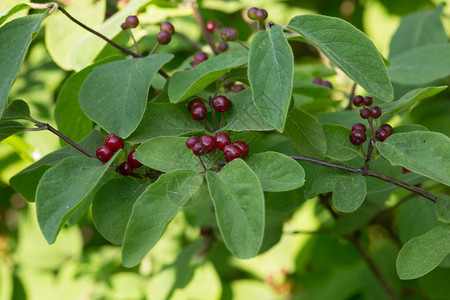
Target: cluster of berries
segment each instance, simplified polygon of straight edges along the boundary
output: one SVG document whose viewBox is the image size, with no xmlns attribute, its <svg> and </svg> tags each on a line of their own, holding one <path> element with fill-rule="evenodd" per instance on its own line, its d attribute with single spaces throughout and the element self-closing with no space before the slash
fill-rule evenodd
<svg viewBox="0 0 450 300">
<path fill-rule="evenodd" d="M 333 89 L 333 87 L 331 83 L 331 82 L 321 79 L 323 78 L 317 77 L 319 78 L 315 78 L 313 82 L 314 84 L 323 86 L 328 88 Z"/>
<path fill-rule="evenodd" d="M 157 35 L 157 40 L 159 44 L 164 45 L 168 44 L 171 40 L 172 36 L 175 32 L 175 29 L 173 25 L 169 22 L 163 22 L 160 26 L 160 31 Z"/>
<path fill-rule="evenodd" d="M 128 16 L 125 21 L 125 22 L 121 24 L 122 31 L 123 30 L 127 30 L 129 28 L 134 28 L 138 26 L 139 22 L 138 18 L 135 16 Z"/>
<path fill-rule="evenodd" d="M 124 147 L 124 140 L 118 136 L 114 134 L 108 134 L 106 137 L 103 145 L 97 148 L 96 153 L 97 158 L 101 161 L 105 163 L 109 161 L 114 154 L 116 152 Z M 125 176 L 129 176 L 133 173 L 133 169 L 141 167 L 142 165 L 135 157 L 135 149 L 128 154 L 127 161 L 120 164 L 117 169 L 119 173 Z"/>
<path fill-rule="evenodd" d="M 262 21 L 266 20 L 268 16 L 268 12 L 264 9 L 260 9 L 256 7 L 252 7 L 247 11 L 247 15 L 249 19 L 253 20 L 257 20 Z"/>
<path fill-rule="evenodd" d="M 213 152 L 217 149 L 223 152 L 223 156 L 225 161 L 229 162 L 237 158 L 241 158 L 245 157 L 248 153 L 249 147 L 246 143 L 242 141 L 237 141 L 231 144 L 231 140 L 228 134 L 221 132 L 222 133 L 217 133 L 215 137 L 208 135 L 204 135 L 199 138 L 197 136 L 193 136 L 189 137 L 186 143 L 186 146 L 193 151 L 194 155 L 199 156 Z"/>
<path fill-rule="evenodd" d="M 193 68 L 197 66 L 199 64 L 207 60 L 208 59 L 208 55 L 205 52 L 199 51 L 195 53 L 193 57 L 193 61 L 190 62 L 190 64 L 192 67 Z"/>
<path fill-rule="evenodd" d="M 222 27 L 222 25 L 221 24 L 211 20 L 206 23 L 206 28 L 209 33 L 213 33 L 218 29 Z M 220 52 L 224 52 L 228 50 L 228 44 L 224 41 L 222 41 L 217 44 L 217 47 Z"/>
<path fill-rule="evenodd" d="M 204 102 L 200 98 L 196 98 L 191 100 L 188 105 L 188 109 L 191 115 L 194 120 L 199 121 L 204 120 L 206 117 L 208 112 Z M 213 98 L 212 103 L 212 108 L 219 112 L 224 112 L 228 111 L 231 105 L 231 101 L 224 96 L 220 95 Z"/>
</svg>

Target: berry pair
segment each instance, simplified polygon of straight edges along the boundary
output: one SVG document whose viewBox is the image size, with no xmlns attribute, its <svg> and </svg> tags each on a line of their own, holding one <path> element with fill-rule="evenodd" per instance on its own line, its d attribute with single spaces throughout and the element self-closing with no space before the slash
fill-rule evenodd
<svg viewBox="0 0 450 300">
<path fill-rule="evenodd" d="M 191 100 L 188 105 L 188 109 L 192 116 L 194 120 L 200 121 L 205 119 L 207 115 L 208 112 L 204 103 L 200 98 L 196 98 L 196 99 Z M 231 101 L 227 98 L 224 96 L 220 95 L 215 97 L 214 97 L 212 101 L 212 108 L 219 112 L 224 112 L 228 111 L 231 105 Z"/>
<path fill-rule="evenodd" d="M 370 119 L 368 118 L 378 119 L 381 115 L 382 114 L 381 109 L 379 106 L 373 106 L 373 107 L 369 109 L 369 108 L 373 103 L 373 98 L 371 97 L 363 97 L 360 95 L 356 95 L 353 100 L 353 104 L 357 107 L 364 106 L 360 111 L 360 116 L 364 119 Z"/>
<path fill-rule="evenodd" d="M 364 124 L 360 123 L 357 123 L 353 125 L 351 134 L 350 135 L 350 141 L 353 145 L 357 146 L 362 144 L 366 141 L 367 137 L 365 131 L 366 133 L 366 128 Z"/>
<path fill-rule="evenodd" d="M 135 16 L 128 16 L 125 21 L 125 22 L 121 24 L 122 31 L 123 30 L 125 30 L 129 28 L 134 28 L 138 26 L 139 22 L 138 18 Z"/>
<path fill-rule="evenodd" d="M 375 135 L 378 141 L 383 142 L 393 133 L 393 128 L 388 124 L 384 124 L 376 131 Z"/>
<path fill-rule="evenodd" d="M 224 42 L 233 41 L 239 40 L 238 39 L 239 35 L 238 31 L 234 28 L 228 27 L 224 27 L 221 32 L 221 37 Z"/>
<path fill-rule="evenodd" d="M 132 174 L 133 173 L 133 169 L 141 167 L 142 165 L 135 157 L 135 149 L 128 154 L 127 161 L 120 164 L 117 169 L 120 174 L 124 176 L 128 176 Z"/>
<path fill-rule="evenodd" d="M 116 152 L 124 147 L 124 140 L 116 135 L 114 134 L 108 134 L 105 139 L 104 141 L 104 145 L 97 148 L 96 153 L 97 158 L 102 162 L 107 163 L 105 162 L 109 161 L 114 154 Z"/>
<path fill-rule="evenodd" d="M 190 62 L 190 64 L 193 68 L 195 67 L 202 62 L 206 61 L 208 58 L 207 54 L 205 52 L 199 51 L 195 53 L 193 57 L 193 61 Z"/>
<path fill-rule="evenodd" d="M 226 92 L 231 92 L 238 93 L 246 89 L 246 86 L 243 84 L 237 84 L 233 81 L 228 81 L 222 86 L 225 88 Z"/>
<path fill-rule="evenodd" d="M 263 9 L 258 9 L 257 7 L 253 7 L 248 10 L 247 15 L 251 20 L 257 20 L 262 21 L 266 20 L 268 16 L 268 12 L 267 11 Z"/>
<path fill-rule="evenodd" d="M 160 31 L 157 35 L 157 40 L 159 44 L 164 45 L 168 44 L 171 40 L 172 35 L 175 33 L 175 29 L 173 25 L 169 22 L 163 22 L 160 26 Z"/>
<path fill-rule="evenodd" d="M 331 89 L 333 89 L 333 87 L 331 83 L 331 82 L 323 80 L 323 79 L 319 77 L 320 78 L 315 78 L 313 82 L 315 84 L 330 88 Z"/>
</svg>

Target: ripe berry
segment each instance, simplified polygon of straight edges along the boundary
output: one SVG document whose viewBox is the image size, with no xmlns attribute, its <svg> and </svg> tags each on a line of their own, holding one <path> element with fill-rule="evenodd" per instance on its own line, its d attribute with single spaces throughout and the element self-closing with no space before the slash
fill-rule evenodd
<svg viewBox="0 0 450 300">
<path fill-rule="evenodd" d="M 212 105 L 215 110 L 221 112 L 227 112 L 231 105 L 231 101 L 227 98 L 224 96 L 219 95 L 214 98 L 212 102 Z"/>
<path fill-rule="evenodd" d="M 173 35 L 175 33 L 175 29 L 173 25 L 169 22 L 163 22 L 160 26 L 160 31 L 165 31 L 169 32 L 170 35 Z"/>
<path fill-rule="evenodd" d="M 195 156 L 200 156 L 206 153 L 206 146 L 201 142 L 197 142 L 192 149 Z"/>
<path fill-rule="evenodd" d="M 313 82 L 313 83 L 318 85 L 322 85 L 323 81 L 323 79 L 319 77 L 317 78 L 315 78 Z"/>
<path fill-rule="evenodd" d="M 127 22 L 126 24 L 125 22 L 121 24 L 122 31 L 123 30 L 129 29 L 128 28 Z"/>
<path fill-rule="evenodd" d="M 138 23 L 139 25 L 139 21 L 138 18 L 135 16 L 128 16 L 126 19 L 125 23 L 129 26 L 127 27 L 133 28 L 137 27 Z"/>
<path fill-rule="evenodd" d="M 389 136 L 393 134 L 393 130 L 392 126 L 391 126 L 388 124 L 383 124 L 380 128 L 384 130 L 388 133 L 388 137 Z"/>
<path fill-rule="evenodd" d="M 206 148 L 205 153 L 210 153 L 214 151 L 216 147 L 215 144 L 215 138 L 211 136 L 207 135 L 204 135 L 200 137 L 200 141 Z"/>
<path fill-rule="evenodd" d="M 361 131 L 355 130 L 357 131 L 352 131 L 350 135 L 350 141 L 353 145 L 357 146 L 360 145 L 366 141 L 366 137 L 367 138 L 365 133 Z"/>
<path fill-rule="evenodd" d="M 106 146 L 114 152 L 115 152 L 124 147 L 124 140 L 116 135 L 114 134 L 108 134 L 105 139 L 104 141 L 104 145 Z"/>
<path fill-rule="evenodd" d="M 206 26 L 207 30 L 211 33 L 213 33 L 216 29 L 218 27 L 216 22 L 214 21 L 208 21 L 206 24 Z"/>
<path fill-rule="evenodd" d="M 195 106 L 191 111 L 191 116 L 192 116 L 194 120 L 200 121 L 206 118 L 207 114 L 207 110 L 205 106 Z"/>
<path fill-rule="evenodd" d="M 189 137 L 186 143 L 186 145 L 189 149 L 193 149 L 194 145 L 199 142 L 200 142 L 200 139 L 196 136 L 192 136 L 190 137 Z"/>
<path fill-rule="evenodd" d="M 236 29 L 229 27 L 224 27 L 221 32 L 221 37 L 223 41 L 236 41 L 238 38 L 238 32 Z"/>
<path fill-rule="evenodd" d="M 378 141 L 383 142 L 389 137 L 389 135 L 384 129 L 380 128 L 376 131 L 376 134 L 375 134 Z"/>
<path fill-rule="evenodd" d="M 188 105 L 188 110 L 191 111 L 192 111 L 192 109 L 198 106 L 205 106 L 204 102 L 201 99 L 197 98 L 192 100 L 191 100 Z"/>
<path fill-rule="evenodd" d="M 256 20 L 256 14 L 258 10 L 258 8 L 257 7 L 253 7 L 249 9 L 247 13 L 247 16 L 250 18 L 248 19 L 255 20 Z"/>
<path fill-rule="evenodd" d="M 141 164 L 135 157 L 135 154 L 136 150 L 133 150 L 128 154 L 127 161 L 130 164 L 132 168 L 138 168 L 142 166 L 142 162 Z"/>
<path fill-rule="evenodd" d="M 322 86 L 332 89 L 333 89 L 333 87 L 331 83 L 332 82 L 327 81 L 323 81 L 322 84 Z"/>
<path fill-rule="evenodd" d="M 113 151 L 109 148 L 107 146 L 103 145 L 103 146 L 98 147 L 96 151 L 96 155 L 97 157 L 100 161 L 105 163 L 105 162 L 109 161 L 114 154 L 114 151 Z"/>
<path fill-rule="evenodd" d="M 194 54 L 193 59 L 194 61 L 200 63 L 208 59 L 208 58 L 207 54 L 201 51 L 199 51 Z"/>
<path fill-rule="evenodd" d="M 219 41 L 218 48 L 220 52 L 224 52 L 228 50 L 228 48 L 229 48 L 227 43 L 222 41 L 220 43 Z"/>
<path fill-rule="evenodd" d="M 246 86 L 242 84 L 237 84 L 234 86 L 234 90 L 237 94 L 238 93 L 246 89 Z"/>
<path fill-rule="evenodd" d="M 364 124 L 360 123 L 357 123 L 353 125 L 351 130 L 353 131 L 357 130 L 358 131 L 365 132 L 366 130 L 366 126 Z"/>
<path fill-rule="evenodd" d="M 378 106 L 375 106 L 370 109 L 370 114 L 372 118 L 376 119 L 380 117 L 382 113 L 381 110 L 382 109 Z"/>
<path fill-rule="evenodd" d="M 200 62 L 192 61 L 191 60 L 190 64 L 194 69 L 199 63 Z"/>
<path fill-rule="evenodd" d="M 217 148 L 218 149 L 223 151 L 223 150 L 225 146 L 230 144 L 231 142 L 231 140 L 228 134 L 227 133 L 219 132 L 221 133 L 217 133 L 215 139 L 215 144 Z"/>
<path fill-rule="evenodd" d="M 157 34 L 157 40 L 159 44 L 164 45 L 168 44 L 171 40 L 171 34 L 167 31 L 163 31 L 165 30 L 161 31 Z"/>
<path fill-rule="evenodd" d="M 223 156 L 226 161 L 229 162 L 237 158 L 241 158 L 242 151 L 241 150 L 238 146 L 231 144 L 227 145 L 223 148 Z"/>
<path fill-rule="evenodd" d="M 371 106 L 373 103 L 373 98 L 371 97 L 364 97 L 363 100 L 363 104 L 366 106 Z"/>
<path fill-rule="evenodd" d="M 363 108 L 360 110 L 360 114 L 361 118 L 366 119 L 368 119 L 370 117 L 370 113 L 369 109 L 365 108 Z"/>
<path fill-rule="evenodd" d="M 227 81 L 224 85 L 223 84 L 224 88 L 228 89 L 232 88 L 235 84 L 235 82 L 233 81 Z"/>
<path fill-rule="evenodd" d="M 267 11 L 264 9 L 258 9 L 256 12 L 256 19 L 260 20 L 258 21 L 263 21 L 267 19 L 268 15 Z"/>
<path fill-rule="evenodd" d="M 132 174 L 133 172 L 133 167 L 127 162 L 122 162 L 118 167 L 118 171 L 121 175 L 126 176 L 128 176 Z"/>
<path fill-rule="evenodd" d="M 241 149 L 241 158 L 246 157 L 249 151 L 249 147 L 248 144 L 242 141 L 237 141 L 232 144 L 236 146 Z"/>
<path fill-rule="evenodd" d="M 353 100 L 353 104 L 357 107 L 358 107 L 363 105 L 363 102 L 364 98 L 360 95 L 358 95 L 354 97 Z"/>
</svg>

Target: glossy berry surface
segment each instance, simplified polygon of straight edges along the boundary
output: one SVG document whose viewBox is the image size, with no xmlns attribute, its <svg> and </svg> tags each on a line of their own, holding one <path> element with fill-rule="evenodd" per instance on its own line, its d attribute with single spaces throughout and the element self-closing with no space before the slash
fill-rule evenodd
<svg viewBox="0 0 450 300">
<path fill-rule="evenodd" d="M 364 98 L 360 95 L 358 95 L 354 97 L 353 100 L 353 104 L 357 107 L 359 107 L 363 105 L 363 100 Z"/>
<path fill-rule="evenodd" d="M 227 43 L 223 41 L 221 41 L 220 43 L 219 41 L 218 48 L 220 52 L 224 52 L 228 50 L 229 47 Z"/>
<path fill-rule="evenodd" d="M 173 35 L 175 33 L 175 29 L 173 25 L 169 22 L 163 22 L 160 26 L 160 31 L 165 31 L 169 32 L 170 35 Z"/>
<path fill-rule="evenodd" d="M 224 112 L 228 111 L 231 105 L 231 101 L 227 98 L 225 96 L 219 95 L 214 98 L 212 102 L 212 105 L 215 110 L 220 112 Z"/>
<path fill-rule="evenodd" d="M 204 135 L 200 137 L 200 142 L 205 145 L 206 149 L 205 153 L 210 153 L 214 151 L 216 147 L 215 144 L 215 138 L 211 136 L 207 135 Z"/>
<path fill-rule="evenodd" d="M 195 106 L 191 111 L 191 116 L 192 116 L 194 120 L 200 121 L 206 118 L 207 114 L 207 110 L 205 106 Z"/>
<path fill-rule="evenodd" d="M 135 16 L 128 16 L 126 19 L 125 23 L 129 26 L 127 27 L 133 28 L 137 27 L 139 23 L 139 21 L 137 17 Z"/>
<path fill-rule="evenodd" d="M 227 145 L 223 148 L 223 156 L 225 160 L 225 161 L 229 162 L 237 158 L 241 158 L 242 151 L 241 150 L 238 146 L 231 144 Z"/>
<path fill-rule="evenodd" d="M 142 162 L 141 164 L 135 157 L 135 149 L 128 154 L 127 161 L 131 166 L 133 168 L 138 168 L 142 166 Z"/>
<path fill-rule="evenodd" d="M 197 143 L 196 143 L 192 149 L 195 156 L 200 156 L 206 153 L 206 147 L 203 143 L 199 142 Z"/>
<path fill-rule="evenodd" d="M 216 30 L 218 26 L 216 22 L 214 21 L 208 21 L 206 24 L 206 28 L 208 31 L 208 32 L 212 33 Z"/>
<path fill-rule="evenodd" d="M 223 41 L 236 41 L 238 38 L 238 32 L 236 29 L 229 27 L 224 27 L 221 32 L 221 37 Z"/>
<path fill-rule="evenodd" d="M 363 108 L 360 110 L 360 114 L 361 118 L 366 119 L 368 119 L 370 117 L 370 113 L 369 109 L 365 108 Z"/>
<path fill-rule="evenodd" d="M 264 9 L 258 9 L 256 12 L 256 19 L 260 21 L 262 21 L 266 20 L 268 16 L 268 12 Z"/>
<path fill-rule="evenodd" d="M 191 100 L 188 105 L 188 110 L 190 111 L 194 108 L 198 106 L 205 106 L 204 102 L 201 99 L 197 98 L 192 100 Z"/>
<path fill-rule="evenodd" d="M 96 155 L 97 157 L 100 161 L 105 163 L 105 162 L 109 161 L 114 154 L 114 151 L 113 151 L 109 148 L 107 146 L 103 145 L 103 146 L 98 147 L 96 151 Z"/>
<path fill-rule="evenodd" d="M 162 45 L 166 45 L 166 44 L 170 43 L 171 39 L 171 34 L 167 31 L 160 31 L 157 35 L 157 39 L 158 43 Z"/>
<path fill-rule="evenodd" d="M 246 86 L 243 84 L 237 84 L 234 86 L 234 90 L 237 94 L 238 93 L 246 89 Z"/>
<path fill-rule="evenodd" d="M 380 128 L 384 130 L 388 133 L 388 137 L 389 136 L 393 134 L 393 129 L 391 125 L 387 124 L 383 124 Z"/>
<path fill-rule="evenodd" d="M 351 130 L 354 131 L 356 130 L 364 132 L 366 131 L 366 126 L 364 124 L 360 123 L 357 123 L 353 125 Z"/>
<path fill-rule="evenodd" d="M 241 149 L 241 158 L 242 158 L 248 155 L 249 149 L 249 148 L 248 144 L 242 141 L 237 141 L 232 144 L 236 146 Z"/>
<path fill-rule="evenodd" d="M 223 151 L 223 150 L 225 146 L 230 144 L 231 142 L 231 140 L 228 134 L 226 133 L 220 132 L 222 133 L 217 133 L 215 138 L 216 146 L 218 149 Z"/>
<path fill-rule="evenodd" d="M 389 137 L 389 135 L 385 130 L 380 128 L 376 132 L 376 137 L 378 141 L 383 142 Z"/>
<path fill-rule="evenodd" d="M 366 106 L 371 106 L 373 103 L 373 98 L 371 97 L 364 97 L 363 100 L 363 104 Z"/>
<path fill-rule="evenodd" d="M 128 162 L 124 162 L 120 164 L 117 169 L 119 173 L 120 174 L 124 176 L 128 176 L 132 174 L 133 172 L 133 168 Z"/>
<path fill-rule="evenodd" d="M 200 139 L 196 136 L 192 136 L 190 137 L 189 137 L 186 143 L 186 145 L 189 149 L 193 149 L 194 145 L 199 142 L 200 142 Z"/>
<path fill-rule="evenodd" d="M 350 141 L 353 145 L 357 146 L 360 145 L 365 142 L 367 137 L 365 133 L 361 131 L 355 130 L 357 131 L 352 131 L 350 135 Z"/>
<path fill-rule="evenodd" d="M 121 25 L 121 29 L 123 30 L 127 30 L 128 29 L 128 25 L 126 23 L 122 23 Z"/>
<path fill-rule="evenodd" d="M 247 15 L 249 19 L 254 20 L 256 20 L 256 14 L 258 10 L 258 8 L 257 7 L 253 7 L 251 8 L 247 11 Z"/>
<path fill-rule="evenodd" d="M 114 134 L 108 134 L 105 139 L 104 141 L 104 145 L 106 146 L 114 152 L 115 152 L 124 147 L 124 140 L 116 135 Z"/>
<path fill-rule="evenodd" d="M 201 51 L 199 51 L 194 54 L 193 59 L 194 61 L 200 63 L 208 59 L 208 58 L 207 54 Z"/>
<path fill-rule="evenodd" d="M 382 114 L 381 109 L 379 106 L 375 106 L 370 109 L 370 116 L 375 119 L 379 118 L 381 115 Z"/>
</svg>

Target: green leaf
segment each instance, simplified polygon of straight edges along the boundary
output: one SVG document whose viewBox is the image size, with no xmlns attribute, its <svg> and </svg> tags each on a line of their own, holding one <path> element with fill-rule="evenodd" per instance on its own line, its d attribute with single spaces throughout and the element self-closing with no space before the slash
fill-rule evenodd
<svg viewBox="0 0 450 300">
<path fill-rule="evenodd" d="M 95 195 L 92 207 L 92 215 L 95 225 L 99 231 L 107 240 L 116 245 L 122 244 L 128 222 L 132 212 L 132 208 L 135 202 L 143 192 L 148 185 L 146 184 L 138 184 L 134 179 L 127 177 L 122 177 L 120 178 L 111 179 L 100 188 Z"/>
<path fill-rule="evenodd" d="M 33 37 L 33 34 L 39 31 L 41 23 L 45 17 L 46 13 L 41 14 L 36 14 L 16 19 L 8 23 L 0 28 L 0 55 L 0 61 L 2 65 L 0 69 L 0 78 L 3 78 L 0 82 L 0 115 L 3 111 L 3 108 L 7 103 L 9 91 L 19 70 L 25 55 Z"/>
<path fill-rule="evenodd" d="M 332 198 L 334 206 L 340 211 L 348 213 L 356 210 L 363 202 L 366 196 L 366 183 L 364 177 L 361 175 L 352 173 L 350 175 L 340 179 L 336 183 L 336 185 L 333 194 L 333 198 Z"/>
<path fill-rule="evenodd" d="M 440 193 L 436 195 L 438 195 L 438 199 L 436 205 L 436 216 L 437 214 L 439 220 L 446 223 L 450 223 L 450 196 Z"/>
<path fill-rule="evenodd" d="M 335 160 L 343 161 L 347 161 L 352 159 L 360 154 L 359 147 L 355 146 L 350 143 L 349 138 L 351 130 L 346 127 L 339 125 L 329 124 L 325 124 L 322 126 L 326 137 L 327 145 L 327 151 L 326 156 Z"/>
<path fill-rule="evenodd" d="M 198 157 L 193 154 L 192 150 L 186 147 L 187 138 L 183 137 L 157 137 L 141 144 L 141 146 L 136 149 L 135 158 L 145 165 L 151 168 L 165 172 L 169 172 L 179 170 L 194 170 L 198 172 L 204 171 Z M 202 156 L 202 160 L 207 168 L 211 168 L 213 161 L 207 156 Z"/>
<path fill-rule="evenodd" d="M 0 141 L 1 141 L 7 138 L 12 135 L 19 133 L 25 130 L 26 128 L 20 123 L 13 121 L 6 121 L 4 122 L 0 122 Z"/>
<path fill-rule="evenodd" d="M 444 44 L 448 42 L 445 30 L 441 20 L 444 5 L 442 4 L 432 9 L 424 9 L 407 15 L 403 17 L 397 30 L 391 39 L 389 56 L 393 57 L 409 50 L 429 44 L 437 44 L 441 43 Z"/>
<path fill-rule="evenodd" d="M 242 131 L 263 131 L 272 130 L 275 128 L 265 121 L 254 105 L 252 98 L 252 93 L 250 89 L 246 89 L 235 96 L 236 97 L 231 98 L 232 104 L 228 112 L 228 117 L 226 126 L 222 128 L 223 130 Z"/>
<path fill-rule="evenodd" d="M 118 151 L 109 162 L 104 164 L 97 160 L 89 157 L 81 156 L 67 157 L 56 165 L 45 172 L 41 179 L 37 188 L 36 197 L 36 208 L 39 225 L 44 236 L 49 244 L 54 243 L 59 232 L 64 224 L 73 212 L 82 202 L 85 198 L 100 180 L 108 169 L 110 164 L 121 151 Z"/>
<path fill-rule="evenodd" d="M 436 44 L 428 45 L 413 49 L 391 58 L 391 65 L 388 69 L 389 75 L 392 81 L 400 84 L 409 85 L 420 85 L 430 83 L 437 80 L 442 79 L 450 75 L 450 43 L 444 44 Z"/>
<path fill-rule="evenodd" d="M 128 142 L 137 143 L 141 143 L 155 137 L 162 136 L 177 136 L 189 133 L 204 131 L 204 127 L 203 123 L 194 120 L 189 113 L 186 106 L 162 103 L 149 103 L 141 122 L 137 128 L 127 140 Z"/>
<path fill-rule="evenodd" d="M 144 58 L 134 59 L 130 59 L 108 63 L 96 68 L 89 74 L 81 87 L 79 94 L 79 101 L 82 109 L 91 119 L 107 131 L 116 134 L 123 138 L 128 137 L 138 126 L 144 114 L 146 107 L 149 88 L 154 76 L 163 65 L 174 57 L 170 54 L 156 54 Z"/>
<path fill-rule="evenodd" d="M 292 51 L 285 37 L 281 26 L 275 26 L 267 31 L 264 30 L 257 33 L 251 42 L 249 56 L 248 75 L 252 92 L 254 104 L 265 120 L 281 133 L 284 130 L 293 87 L 293 67 L 294 61 Z"/>
<path fill-rule="evenodd" d="M 373 43 L 367 36 L 352 25 L 341 19 L 319 15 L 303 15 L 292 18 L 287 28 L 301 34 L 306 40 L 318 48 L 332 63 L 338 67 L 349 77 L 361 86 L 369 93 L 374 95 L 384 101 L 389 101 L 393 99 L 393 89 L 389 79 L 383 59 Z"/>
<path fill-rule="evenodd" d="M 244 160 L 247 164 L 258 177 L 264 191 L 277 192 L 292 190 L 302 186 L 304 183 L 305 174 L 303 169 L 296 161 L 289 157 L 280 153 L 267 151 L 269 152 L 257 153 L 249 156 Z"/>
<path fill-rule="evenodd" d="M 201 91 L 214 81 L 233 68 L 243 65 L 247 63 L 247 56 L 242 54 L 242 52 L 233 51 L 231 52 L 227 52 L 211 58 L 203 62 L 191 70 L 185 71 L 179 71 L 173 74 L 170 79 L 168 93 L 170 102 L 177 103 L 187 99 L 192 96 Z"/>
<path fill-rule="evenodd" d="M 302 82 L 298 82 L 294 83 L 293 93 L 296 94 L 302 95 L 315 98 L 316 99 L 321 98 L 325 98 L 330 96 L 332 92 L 332 89 L 312 83 Z"/>
<path fill-rule="evenodd" d="M 258 178 L 254 172 L 240 159 L 235 159 L 229 163 L 218 173 L 207 171 L 206 177 L 210 194 L 214 204 L 218 225 L 226 246 L 235 257 L 245 259 L 254 257 L 258 252 L 262 244 L 264 229 L 264 195 Z"/>
<path fill-rule="evenodd" d="M 155 183 L 148 186 L 134 204 L 130 219 L 126 229 L 123 245 L 122 256 L 123 265 L 127 267 L 132 267 L 139 263 L 158 241 L 162 234 L 166 226 L 175 216 L 187 201 L 198 196 L 204 178 L 193 171 L 187 170 L 180 170 L 162 175 Z"/>
<path fill-rule="evenodd" d="M 301 154 L 321 159 L 324 157 L 327 151 L 327 142 L 325 134 L 319 122 L 311 115 L 302 110 L 295 108 L 289 114 L 287 119 L 284 133 L 294 142 L 296 147 Z"/>
<path fill-rule="evenodd" d="M 302 163 L 303 168 L 305 169 L 306 177 L 304 189 L 305 197 L 307 199 L 311 199 L 321 193 L 333 192 L 336 187 L 337 182 L 342 179 L 349 175 L 346 172 L 338 170 L 317 165 Z"/>
<path fill-rule="evenodd" d="M 0 25 L 4 23 L 9 17 L 22 10 L 25 9 L 29 8 L 29 5 L 27 4 L 21 3 L 23 4 L 18 4 L 0 14 Z"/>
<path fill-rule="evenodd" d="M 445 224 L 434 228 L 422 235 L 412 239 L 402 247 L 397 258 L 397 272 L 401 280 L 408 280 L 420 277 L 428 273 L 438 266 L 441 262 L 450 252 L 450 224 Z"/>
<path fill-rule="evenodd" d="M 15 100 L 6 106 L 0 119 L 3 120 L 21 119 L 30 120 L 31 122 L 30 110 L 27 103 L 25 101 L 21 100 Z"/>
<path fill-rule="evenodd" d="M 450 138 L 440 133 L 421 131 L 414 132 L 394 134 L 382 143 L 377 143 L 377 147 L 381 154 L 394 165 L 400 165 L 410 170 L 415 173 L 425 176 L 450 186 Z"/>
</svg>

